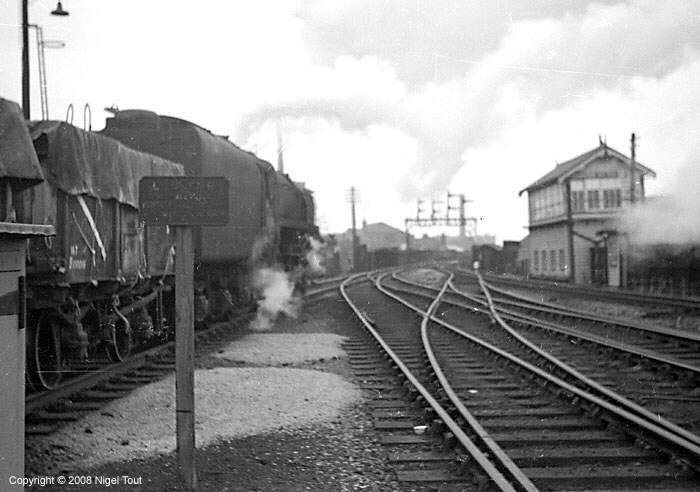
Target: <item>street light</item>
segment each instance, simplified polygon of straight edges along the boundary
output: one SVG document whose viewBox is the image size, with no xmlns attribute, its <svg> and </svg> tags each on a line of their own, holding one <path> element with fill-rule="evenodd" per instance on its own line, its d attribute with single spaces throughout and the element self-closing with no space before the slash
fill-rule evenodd
<svg viewBox="0 0 700 492">
<path fill-rule="evenodd" d="M 29 61 L 29 29 L 28 0 L 22 0 L 22 103 L 23 113 L 26 120 L 30 120 L 30 84 Z M 66 16 L 70 14 L 63 9 L 61 2 L 59 1 L 56 7 L 50 14 L 60 16 Z"/>
<path fill-rule="evenodd" d="M 64 10 L 60 1 L 57 2 L 57 7 L 51 13 L 51 15 L 60 16 L 68 16 L 69 12 Z"/>
</svg>

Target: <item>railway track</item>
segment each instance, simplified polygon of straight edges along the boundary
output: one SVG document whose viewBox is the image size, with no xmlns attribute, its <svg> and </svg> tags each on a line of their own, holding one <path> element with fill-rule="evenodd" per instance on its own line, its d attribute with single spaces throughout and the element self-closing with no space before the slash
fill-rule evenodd
<svg viewBox="0 0 700 492">
<path fill-rule="evenodd" d="M 677 310 L 689 312 L 700 312 L 700 298 L 694 297 L 680 297 L 660 294 L 656 294 L 601 287 L 593 287 L 578 285 L 572 285 L 565 282 L 559 282 L 505 277 L 497 275 L 485 275 L 484 279 L 490 283 L 500 286 L 534 290 L 602 301 L 636 305 L 655 309 L 662 313 L 672 310 Z M 474 275 L 469 270 L 457 269 L 457 275 Z"/>
<path fill-rule="evenodd" d="M 489 290 L 499 313 L 520 333 L 538 346 L 566 360 L 570 364 L 650 410 L 654 414 L 663 416 L 696 434 L 700 434 L 700 338 L 697 334 L 685 331 L 644 326 L 629 321 L 603 317 L 575 310 L 570 311 L 544 303 L 523 302 L 494 294 L 509 294 L 484 282 L 483 287 Z M 485 302 L 478 296 L 471 296 L 472 302 Z"/>
<path fill-rule="evenodd" d="M 68 379 L 50 390 L 28 393 L 25 399 L 25 434 L 30 435 L 46 435 L 52 433 L 65 423 L 79 419 L 83 412 L 98 410 L 107 402 L 124 396 L 139 386 L 161 379 L 175 370 L 175 342 L 171 341 L 135 354 L 122 362 L 110 364 L 100 364 L 95 367 L 88 367 L 83 374 Z M 195 356 L 198 357 L 216 350 L 236 337 L 242 327 L 252 319 L 254 312 L 246 311 L 232 318 L 229 322 L 218 323 L 207 329 L 195 332 Z M 334 281 L 309 289 L 303 297 L 308 301 L 318 300 L 326 296 L 335 294 L 342 279 L 334 279 Z"/>
<path fill-rule="evenodd" d="M 381 276 L 372 283 L 340 288 L 348 303 L 400 372 L 398 379 L 408 381 L 407 395 L 427 404 L 428 413 L 438 417 L 429 427 L 448 442 L 459 441 L 458 452 L 451 459 L 432 455 L 436 442 L 415 440 L 412 425 L 426 421 L 414 412 L 380 412 L 375 416 L 378 428 L 388 430 L 388 446 L 413 446 L 410 452 L 397 452 L 397 478 L 419 483 L 432 480 L 458 483 L 457 489 L 472 481 L 490 484 L 502 490 L 573 489 L 603 490 L 648 487 L 662 489 L 694 490 L 698 487 L 696 471 L 700 449 L 692 434 L 669 422 L 658 421 L 624 404 L 625 399 L 557 364 L 540 351 L 534 350 L 503 329 L 497 328 L 490 320 L 501 322 L 498 312 L 447 299 L 458 295 L 447 293 L 450 277 L 445 277 L 441 285 L 429 288 L 404 282 L 395 277 Z M 443 463 L 462 463 L 457 472 Z M 410 321 L 416 314 L 420 316 L 420 326 Z M 501 337 L 492 335 L 499 332 L 507 333 Z M 445 426 L 448 434 L 440 432 Z"/>
<path fill-rule="evenodd" d="M 680 373 L 684 371 L 695 377 L 700 375 L 700 333 L 646 325 L 629 320 L 601 316 L 593 313 L 559 307 L 546 303 L 532 301 L 502 289 L 483 283 L 498 306 L 499 311 L 524 322 L 537 322 L 561 333 L 572 333 L 584 340 L 594 341 L 614 347 L 620 346 L 630 353 L 668 365 Z"/>
<path fill-rule="evenodd" d="M 489 295 L 502 323 L 507 322 L 506 330 L 514 338 L 524 338 L 523 343 L 530 343 L 550 354 L 569 367 L 569 373 L 574 372 L 600 385 L 604 391 L 614 391 L 628 399 L 627 406 L 637 412 L 643 412 L 650 418 L 668 420 L 686 433 L 686 437 L 696 440 L 700 430 L 700 403 L 698 367 L 649 349 L 639 350 L 636 346 L 602 337 L 591 337 L 586 330 L 578 330 L 577 326 L 570 326 L 512 313 L 509 309 L 504 309 Z M 455 294 L 445 300 L 468 312 L 488 310 L 488 302 L 474 293 L 466 293 L 452 285 Z M 487 337 L 505 336 L 503 331 L 485 333 Z M 415 287 L 426 288 L 408 281 Z"/>
<path fill-rule="evenodd" d="M 695 366 L 700 365 L 700 332 L 695 332 L 688 330 L 681 330 L 645 323 L 641 323 L 628 319 L 617 318 L 560 306 L 556 304 L 529 299 L 511 291 L 497 287 L 485 282 L 485 285 L 499 305 L 526 316 L 532 315 L 542 319 L 562 321 L 576 324 L 581 331 L 586 331 L 592 335 L 616 340 L 650 349 L 676 359 L 680 362 L 688 362 Z"/>
</svg>

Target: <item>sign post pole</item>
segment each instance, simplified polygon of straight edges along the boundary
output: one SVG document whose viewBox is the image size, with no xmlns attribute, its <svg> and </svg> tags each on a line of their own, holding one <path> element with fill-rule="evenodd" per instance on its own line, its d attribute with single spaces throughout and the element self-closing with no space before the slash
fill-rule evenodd
<svg viewBox="0 0 700 492">
<path fill-rule="evenodd" d="M 194 377 L 194 343 L 193 269 L 192 228 L 188 226 L 176 226 L 175 230 L 176 238 L 176 279 L 175 294 L 176 316 L 175 324 L 176 336 L 176 423 L 178 464 L 181 481 L 187 490 L 196 490 L 195 438 Z"/>
<path fill-rule="evenodd" d="M 180 480 L 187 490 L 194 491 L 197 485 L 195 458 L 194 348 L 194 292 L 193 269 L 194 259 L 192 226 L 225 226 L 229 221 L 229 183 L 224 177 L 143 177 L 139 184 L 139 199 L 140 219 L 145 225 L 172 226 L 176 234 L 175 279 L 176 399 L 176 432 L 178 467 Z"/>
</svg>

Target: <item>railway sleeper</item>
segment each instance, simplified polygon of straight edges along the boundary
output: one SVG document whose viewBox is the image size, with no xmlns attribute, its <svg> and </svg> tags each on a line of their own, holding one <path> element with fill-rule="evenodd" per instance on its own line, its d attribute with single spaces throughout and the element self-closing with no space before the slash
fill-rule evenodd
<svg viewBox="0 0 700 492">
<path fill-rule="evenodd" d="M 558 487 L 570 485 L 573 480 L 579 486 L 591 488 L 595 487 L 599 489 L 617 487 L 670 485 L 668 484 L 680 485 L 684 482 L 690 486 L 692 474 L 670 469 L 663 465 L 646 465 L 638 466 L 621 465 L 617 466 L 591 468 L 586 466 L 550 467 L 524 468 L 521 470 L 539 487 Z"/>
<path fill-rule="evenodd" d="M 635 446 L 624 447 L 616 446 L 609 446 L 583 445 L 567 447 L 559 446 L 554 447 L 546 446 L 538 446 L 515 448 L 509 450 L 507 455 L 520 467 L 530 468 L 539 467 L 560 467 L 571 463 L 609 466 L 614 465 L 623 465 L 631 462 L 643 464 L 663 464 L 663 462 L 655 452 Z"/>
</svg>

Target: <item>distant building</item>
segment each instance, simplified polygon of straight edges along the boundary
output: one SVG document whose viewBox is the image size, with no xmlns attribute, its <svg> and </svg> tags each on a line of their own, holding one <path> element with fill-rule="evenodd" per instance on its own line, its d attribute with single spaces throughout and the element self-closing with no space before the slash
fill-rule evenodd
<svg viewBox="0 0 700 492">
<path fill-rule="evenodd" d="M 478 261 L 480 270 L 487 273 L 508 274 L 512 275 L 518 273 L 517 257 L 519 249 L 520 242 L 505 240 L 501 246 L 491 243 L 476 244 L 472 246 L 471 256 L 473 261 Z"/>
<path fill-rule="evenodd" d="M 620 251 L 616 223 L 624 203 L 629 203 L 633 195 L 635 201 L 644 199 L 644 176 L 649 175 L 655 177 L 655 171 L 636 162 L 634 174 L 634 196 L 631 191 L 630 168 L 630 158 L 601 142 L 598 147 L 558 165 L 552 170 L 521 191 L 528 193 L 529 221 L 529 236 L 520 252 L 521 264 L 527 267 L 530 276 L 566 280 L 578 283 L 594 283 L 620 286 Z M 528 262 L 522 261 L 527 254 Z"/>
<path fill-rule="evenodd" d="M 387 255 L 395 255 L 406 248 L 406 232 L 382 222 L 369 224 L 364 220 L 362 226 L 357 229 L 358 243 L 358 262 L 362 262 L 365 256 L 376 257 L 375 253 L 379 252 L 382 258 Z M 444 235 L 417 237 L 409 235 L 410 250 L 414 252 L 437 251 L 461 251 L 470 253 L 473 245 L 490 244 L 495 244 L 495 237 L 491 235 L 465 236 L 450 236 Z M 333 238 L 338 263 L 340 271 L 345 272 L 352 270 L 352 230 L 349 229 L 342 233 L 335 234 Z M 397 250 L 393 253 L 386 252 L 387 250 Z M 368 268 L 373 265 L 360 265 Z"/>
<path fill-rule="evenodd" d="M 503 273 L 512 274 L 516 274 L 518 271 L 518 256 L 520 241 L 504 240 L 501 252 L 503 267 Z"/>
<path fill-rule="evenodd" d="M 404 231 L 381 222 L 368 224 L 363 220 L 362 228 L 358 230 L 358 236 L 361 242 L 367 246 L 368 251 L 374 251 L 379 249 L 394 248 L 401 248 L 405 246 L 406 236 Z M 351 235 L 353 231 L 349 230 L 348 233 Z"/>
<path fill-rule="evenodd" d="M 517 255 L 517 266 L 518 264 L 517 272 L 519 275 L 526 276 L 530 275 L 530 260 L 531 256 L 530 251 L 530 235 L 525 236 L 519 243 Z"/>
<path fill-rule="evenodd" d="M 442 235 L 432 236 L 423 235 L 419 238 L 411 239 L 411 249 L 418 250 L 450 250 L 455 251 L 470 252 L 475 245 L 490 244 L 495 244 L 495 236 L 491 235 L 453 236 Z"/>
<path fill-rule="evenodd" d="M 369 224 L 363 220 L 362 227 L 357 229 L 358 243 L 358 262 L 362 262 L 368 252 L 373 252 L 378 250 L 393 249 L 403 249 L 405 246 L 406 237 L 404 232 L 396 228 L 384 223 L 375 223 Z M 339 267 L 341 272 L 346 273 L 353 270 L 352 237 L 352 230 L 348 228 L 345 232 L 336 234 L 335 239 L 337 248 Z M 368 267 L 368 265 L 359 264 L 357 268 L 364 267 Z M 415 240 L 411 237 L 411 241 Z"/>
</svg>

